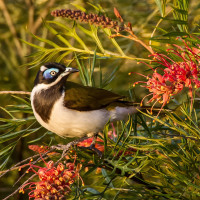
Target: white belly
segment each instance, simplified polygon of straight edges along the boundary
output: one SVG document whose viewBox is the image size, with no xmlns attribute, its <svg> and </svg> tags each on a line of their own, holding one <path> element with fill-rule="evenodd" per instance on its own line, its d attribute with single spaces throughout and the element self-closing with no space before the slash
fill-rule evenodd
<svg viewBox="0 0 200 200">
<path fill-rule="evenodd" d="M 98 110 L 92 111 L 78 111 L 66 108 L 62 109 L 63 108 L 62 103 L 62 99 L 60 99 L 54 106 L 53 108 L 51 117 L 49 121 L 49 125 L 51 130 L 59 135 L 66 137 L 81 137 L 90 133 L 95 133 L 100 131 L 103 130 L 104 126 L 107 122 L 109 119 L 109 114 L 107 110 L 105 109 Z"/>
</svg>

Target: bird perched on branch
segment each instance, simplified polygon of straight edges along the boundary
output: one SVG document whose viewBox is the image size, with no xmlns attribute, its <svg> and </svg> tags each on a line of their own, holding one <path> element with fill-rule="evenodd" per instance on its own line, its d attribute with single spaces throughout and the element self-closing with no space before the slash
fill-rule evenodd
<svg viewBox="0 0 200 200">
<path fill-rule="evenodd" d="M 82 137 L 88 135 L 92 136 L 103 130 L 105 124 L 110 120 L 111 122 L 125 119 L 129 114 L 133 114 L 137 112 L 139 107 L 134 106 L 133 102 L 123 100 L 123 96 L 114 93 L 103 89 L 85 86 L 68 81 L 67 80 L 70 74 L 80 71 L 78 69 L 67 67 L 61 64 L 52 62 L 54 63 L 47 63 L 41 66 L 34 83 L 35 84 L 31 94 L 31 102 L 34 114 L 38 122 L 44 127 L 62 137 Z"/>
<path fill-rule="evenodd" d="M 131 102 L 123 100 L 124 97 L 106 90 L 82 85 L 68 81 L 67 80 L 70 74 L 80 71 L 74 68 L 66 67 L 61 64 L 53 62 L 54 63 L 47 63 L 41 66 L 34 83 L 35 84 L 31 94 L 31 102 L 34 114 L 39 123 L 44 127 L 62 137 L 83 137 L 87 135 L 93 136 L 100 131 L 102 131 L 105 125 L 109 121 L 123 120 L 130 114 L 138 112 L 139 107 Z M 133 176 L 132 179 L 147 186 L 149 188 L 155 188 L 143 181 L 141 176 L 139 173 L 139 178 Z M 90 147 L 97 152 L 100 157 L 102 154 L 95 146 L 94 141 Z M 69 143 L 66 145 L 60 145 L 66 147 L 61 148 L 63 151 L 69 148 Z M 73 140 L 70 144 L 77 144 Z"/>
</svg>

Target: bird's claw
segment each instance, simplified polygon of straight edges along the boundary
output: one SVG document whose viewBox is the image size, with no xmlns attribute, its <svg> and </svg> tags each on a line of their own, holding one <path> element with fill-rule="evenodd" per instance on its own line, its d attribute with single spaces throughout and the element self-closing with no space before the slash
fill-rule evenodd
<svg viewBox="0 0 200 200">
<path fill-rule="evenodd" d="M 90 146 L 86 147 L 81 146 L 80 148 L 87 149 L 95 151 L 100 158 L 102 158 L 103 154 L 102 153 L 99 149 L 96 148 L 94 143 L 93 142 Z"/>
</svg>

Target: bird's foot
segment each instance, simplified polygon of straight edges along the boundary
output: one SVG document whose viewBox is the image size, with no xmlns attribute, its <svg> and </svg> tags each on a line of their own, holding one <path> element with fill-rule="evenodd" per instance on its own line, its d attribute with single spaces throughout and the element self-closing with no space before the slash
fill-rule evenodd
<svg viewBox="0 0 200 200">
<path fill-rule="evenodd" d="M 80 138 L 76 140 L 72 141 L 65 145 L 59 144 L 51 147 L 51 149 L 60 150 L 64 151 L 68 151 L 70 147 L 75 145 L 82 141 L 85 141 L 83 140 L 88 139 L 88 137 L 82 137 L 84 138 Z"/>
<path fill-rule="evenodd" d="M 100 158 L 102 158 L 102 154 L 103 155 L 101 151 L 95 147 L 96 140 L 98 136 L 98 133 L 94 133 L 96 134 L 93 134 L 93 140 L 91 144 L 89 144 L 91 145 L 87 147 L 81 146 L 80 147 L 80 148 L 87 149 L 95 151 Z"/>
<path fill-rule="evenodd" d="M 103 155 L 101 151 L 100 150 L 96 148 L 94 143 L 93 142 L 90 146 L 86 147 L 81 146 L 80 148 L 85 149 L 87 149 L 95 151 L 100 158 L 102 158 L 102 154 Z"/>
<path fill-rule="evenodd" d="M 60 144 L 53 146 L 51 146 L 51 149 L 54 150 L 58 150 L 63 151 L 63 154 L 67 152 L 70 148 L 71 147 L 78 144 L 78 143 L 83 141 L 89 138 L 87 137 L 82 137 L 84 138 L 80 138 L 71 142 L 70 142 L 67 144 L 66 145 Z M 78 146 L 83 149 L 87 149 L 95 151 L 100 158 L 102 157 L 102 152 L 98 149 L 95 147 L 95 144 L 97 135 L 95 135 L 93 140 L 90 146 L 86 147 L 82 146 Z"/>
</svg>

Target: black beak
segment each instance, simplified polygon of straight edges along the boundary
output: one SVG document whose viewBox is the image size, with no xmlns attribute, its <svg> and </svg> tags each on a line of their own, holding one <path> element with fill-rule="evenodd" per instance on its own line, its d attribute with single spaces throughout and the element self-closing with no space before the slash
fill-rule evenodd
<svg viewBox="0 0 200 200">
<path fill-rule="evenodd" d="M 79 72 L 79 70 L 74 68 L 68 67 L 67 67 L 63 73 L 62 72 L 61 76 L 64 77 L 72 73 Z"/>
<path fill-rule="evenodd" d="M 72 73 L 79 72 L 79 70 L 71 67 L 67 67 L 64 72 L 65 73 Z"/>
</svg>

